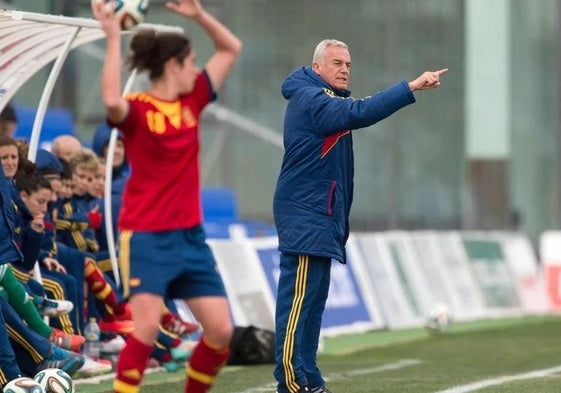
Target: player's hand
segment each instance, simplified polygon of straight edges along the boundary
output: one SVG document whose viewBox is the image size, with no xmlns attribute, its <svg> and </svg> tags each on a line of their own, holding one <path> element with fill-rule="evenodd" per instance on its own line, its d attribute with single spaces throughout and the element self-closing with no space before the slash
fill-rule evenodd
<svg viewBox="0 0 561 393">
<path fill-rule="evenodd" d="M 191 18 L 195 18 L 202 12 L 202 7 L 199 0 L 178 0 L 176 1 L 169 1 L 166 3 L 166 7 L 171 10 L 186 17 Z"/>
<path fill-rule="evenodd" d="M 45 227 L 44 220 L 44 215 L 42 214 L 38 214 L 40 215 L 35 216 L 32 221 L 31 220 L 30 226 L 32 230 L 38 233 L 40 233 L 44 232 Z"/>
<path fill-rule="evenodd" d="M 449 70 L 448 69 L 443 69 L 436 71 L 428 71 L 423 73 L 423 74 L 413 81 L 409 82 L 409 86 L 411 91 L 420 90 L 424 90 L 433 89 L 440 86 L 440 76 L 447 72 Z"/>
<path fill-rule="evenodd" d="M 89 221 L 89 225 L 92 229 L 97 230 L 99 229 L 102 223 L 102 214 L 97 210 L 99 210 L 99 206 L 95 206 L 92 210 L 87 213 L 87 216 Z"/>
<path fill-rule="evenodd" d="M 47 270 L 52 271 L 63 273 L 67 272 L 63 265 L 60 264 L 56 259 L 48 257 L 47 257 L 42 260 L 43 264 Z"/>
<path fill-rule="evenodd" d="M 121 20 L 124 15 L 118 16 L 120 17 L 115 16 L 115 10 L 116 4 L 114 0 L 112 0 L 106 3 L 105 0 L 98 0 L 92 3 L 92 11 L 94 16 L 99 22 L 103 30 L 108 38 L 113 37 L 120 37 L 121 31 Z"/>
</svg>

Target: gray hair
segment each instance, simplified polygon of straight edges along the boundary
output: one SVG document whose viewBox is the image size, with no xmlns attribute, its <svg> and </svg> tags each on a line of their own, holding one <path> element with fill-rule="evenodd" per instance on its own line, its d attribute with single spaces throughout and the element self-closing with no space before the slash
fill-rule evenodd
<svg viewBox="0 0 561 393">
<path fill-rule="evenodd" d="M 315 49 L 313 57 L 313 63 L 322 63 L 327 48 L 331 46 L 337 46 L 348 50 L 348 46 L 344 42 L 334 39 L 325 39 L 318 44 Z"/>
</svg>

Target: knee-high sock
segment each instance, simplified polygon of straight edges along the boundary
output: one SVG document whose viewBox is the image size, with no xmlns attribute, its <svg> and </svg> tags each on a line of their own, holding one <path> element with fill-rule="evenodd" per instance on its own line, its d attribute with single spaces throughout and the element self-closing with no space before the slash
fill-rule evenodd
<svg viewBox="0 0 561 393">
<path fill-rule="evenodd" d="M 43 320 L 32 301 L 30 297 L 26 292 L 22 284 L 15 277 L 10 266 L 5 272 L 1 279 L 0 284 L 3 287 L 7 294 L 9 303 L 23 320 L 27 323 L 29 327 L 37 333 L 46 338 L 50 337 L 52 330 Z"/>
<path fill-rule="evenodd" d="M 119 314 L 123 312 L 122 306 L 118 303 L 118 299 L 113 289 L 107 282 L 101 270 L 99 269 L 94 260 L 87 258 L 85 260 L 85 278 L 88 288 L 96 298 L 102 301 L 106 309 L 110 315 Z"/>
<path fill-rule="evenodd" d="M 151 357 L 161 362 L 171 361 L 170 349 L 176 347 L 181 344 L 181 339 L 176 336 L 169 333 L 160 326 L 159 329 L 158 335 L 154 344 L 153 351 Z"/>
<path fill-rule="evenodd" d="M 117 364 L 117 374 L 113 386 L 114 393 L 137 393 L 146 367 L 147 362 L 154 347 L 143 344 L 132 335 L 127 340 L 127 344 L 123 349 L 119 357 Z"/>
<path fill-rule="evenodd" d="M 213 384 L 216 376 L 229 357 L 229 347 L 217 347 L 206 341 L 203 336 L 194 351 L 190 359 L 189 365 L 187 367 L 187 380 L 184 393 L 204 393 L 208 391 Z"/>
</svg>

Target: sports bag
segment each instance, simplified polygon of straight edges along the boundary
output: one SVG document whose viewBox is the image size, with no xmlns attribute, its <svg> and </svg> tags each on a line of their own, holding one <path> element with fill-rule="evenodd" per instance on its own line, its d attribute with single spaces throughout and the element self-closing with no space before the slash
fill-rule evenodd
<svg viewBox="0 0 561 393">
<path fill-rule="evenodd" d="M 228 365 L 252 365 L 274 363 L 274 349 L 275 333 L 269 330 L 260 328 L 251 325 L 246 327 L 235 327 L 230 346 L 230 355 L 228 361 Z"/>
</svg>

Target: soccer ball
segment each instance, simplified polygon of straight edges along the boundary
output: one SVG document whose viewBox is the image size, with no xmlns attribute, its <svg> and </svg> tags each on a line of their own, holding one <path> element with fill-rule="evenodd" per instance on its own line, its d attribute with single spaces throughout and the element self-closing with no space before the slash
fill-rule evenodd
<svg viewBox="0 0 561 393">
<path fill-rule="evenodd" d="M 101 2 L 105 2 L 106 6 L 110 6 L 110 2 L 114 1 L 115 5 L 115 14 L 119 16 L 123 15 L 121 22 L 121 27 L 125 30 L 130 30 L 136 25 L 143 22 L 146 16 L 149 4 L 149 0 L 92 0 L 93 3 Z"/>
<path fill-rule="evenodd" d="M 15 379 L 14 379 L 7 383 L 4 387 L 2 391 L 5 393 L 44 393 L 43 388 L 34 380 L 30 378 L 24 377 L 20 377 Z"/>
<path fill-rule="evenodd" d="M 449 309 L 444 303 L 439 303 L 432 307 L 429 311 L 426 316 L 425 327 L 432 333 L 442 333 L 448 330 L 452 324 L 452 320 Z"/>
<path fill-rule="evenodd" d="M 64 371 L 60 369 L 56 368 L 48 368 L 41 371 L 35 375 L 34 380 L 43 388 L 45 393 L 75 393 L 75 387 L 74 382 L 70 376 Z"/>
</svg>

